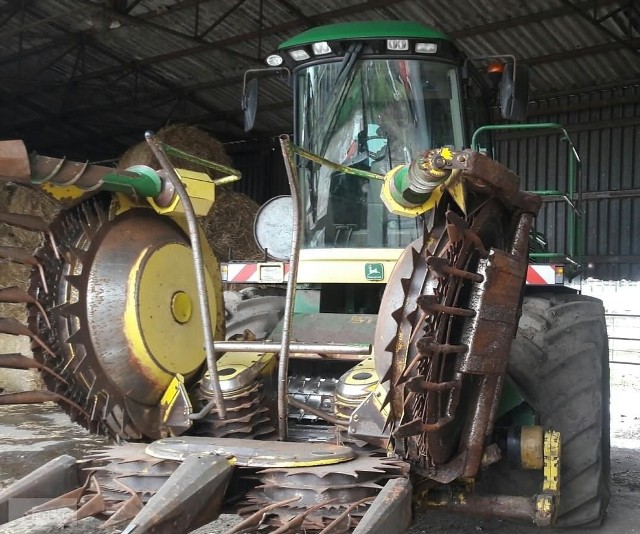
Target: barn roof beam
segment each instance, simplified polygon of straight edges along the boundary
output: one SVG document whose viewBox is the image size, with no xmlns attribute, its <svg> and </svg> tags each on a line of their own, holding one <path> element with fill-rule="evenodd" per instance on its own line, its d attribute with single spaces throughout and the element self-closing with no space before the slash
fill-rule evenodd
<svg viewBox="0 0 640 534">
<path fill-rule="evenodd" d="M 619 8 L 610 13 L 606 13 L 599 17 L 595 8 L 591 11 L 582 6 L 577 5 L 571 0 L 562 0 L 563 4 L 569 7 L 582 18 L 590 23 L 606 35 L 632 52 L 635 56 L 640 56 L 640 51 L 637 42 L 634 46 L 634 39 L 632 38 L 631 13 L 633 6 L 631 3 L 627 4 L 628 17 L 627 18 L 628 22 L 626 32 L 627 36 L 621 36 L 603 24 L 604 22 L 616 14 L 621 12 Z"/>
</svg>

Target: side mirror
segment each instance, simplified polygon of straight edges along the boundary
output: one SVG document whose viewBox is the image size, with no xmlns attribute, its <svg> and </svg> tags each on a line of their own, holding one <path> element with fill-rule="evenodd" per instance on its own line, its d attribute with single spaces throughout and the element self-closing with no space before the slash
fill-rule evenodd
<svg viewBox="0 0 640 534">
<path fill-rule="evenodd" d="M 242 109 L 244 113 L 244 128 L 245 132 L 249 132 L 254 128 L 257 111 L 259 92 L 259 78 L 252 78 L 249 82 L 244 84 L 242 100 Z"/>
<path fill-rule="evenodd" d="M 501 114 L 503 118 L 513 120 L 523 120 L 526 118 L 529 99 L 529 73 L 528 66 L 523 64 L 516 64 L 508 63 L 505 66 L 499 85 L 499 97 Z"/>
</svg>

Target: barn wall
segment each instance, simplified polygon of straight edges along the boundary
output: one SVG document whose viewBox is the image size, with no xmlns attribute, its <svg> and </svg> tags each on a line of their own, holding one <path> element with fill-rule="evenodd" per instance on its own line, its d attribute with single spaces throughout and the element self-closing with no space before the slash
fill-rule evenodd
<svg viewBox="0 0 640 534">
<path fill-rule="evenodd" d="M 593 277 L 606 280 L 640 280 L 640 85 L 625 88 L 537 101 L 530 108 L 529 122 L 557 122 L 565 126 L 577 148 L 582 164 L 581 178 L 583 195 L 582 210 L 585 223 L 585 264 L 590 263 L 595 267 L 586 273 Z M 520 174 L 527 190 L 566 190 L 567 147 L 558 134 L 544 135 L 512 132 L 508 135 L 496 133 L 495 142 L 496 158 Z M 568 208 L 566 204 L 556 197 L 546 202 L 537 222 L 537 230 L 544 233 L 549 241 L 549 249 L 553 251 L 565 251 L 567 242 L 566 220 Z"/>
<path fill-rule="evenodd" d="M 274 196 L 290 194 L 282 156 L 279 145 L 276 141 L 267 139 L 259 142 L 245 143 L 231 143 L 224 146 L 232 158 L 236 168 L 242 172 L 242 179 L 234 185 L 234 190 L 241 192 L 249 196 L 261 205 Z"/>
</svg>

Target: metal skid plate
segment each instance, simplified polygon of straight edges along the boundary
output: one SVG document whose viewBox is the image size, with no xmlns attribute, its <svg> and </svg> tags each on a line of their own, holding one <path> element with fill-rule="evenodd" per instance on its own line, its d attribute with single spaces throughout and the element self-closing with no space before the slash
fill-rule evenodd
<svg viewBox="0 0 640 534">
<path fill-rule="evenodd" d="M 403 532 L 410 526 L 412 518 L 411 504 L 412 494 L 412 486 L 409 478 L 396 478 L 388 481 L 372 503 L 369 509 L 352 534 L 384 534 L 394 532 Z"/>
</svg>

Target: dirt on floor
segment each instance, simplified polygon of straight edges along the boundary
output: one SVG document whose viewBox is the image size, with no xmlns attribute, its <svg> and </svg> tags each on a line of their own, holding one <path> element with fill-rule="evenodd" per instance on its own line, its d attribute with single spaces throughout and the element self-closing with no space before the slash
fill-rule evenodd
<svg viewBox="0 0 640 534">
<path fill-rule="evenodd" d="M 611 369 L 611 499 L 604 525 L 590 532 L 606 534 L 640 534 L 640 401 L 640 367 L 615 365 Z M 0 489 L 56 456 L 65 453 L 80 457 L 89 450 L 99 447 L 104 442 L 88 435 L 83 429 L 69 422 L 66 416 L 54 405 L 38 406 L 0 407 Z M 540 529 L 530 525 L 503 520 L 478 518 L 433 510 L 416 516 L 409 534 L 454 534 L 480 532 L 507 534 L 526 534 L 541 533 Z M 0 534 L 48 534 L 59 531 L 69 534 L 114 534 L 121 531 L 101 529 L 99 520 L 89 518 L 63 526 L 72 513 L 68 510 L 57 510 L 24 517 L 0 527 Z M 239 521 L 237 517 L 224 515 L 217 521 L 197 530 L 196 534 L 223 534 Z M 555 533 L 561 530 L 545 528 L 544 532 Z"/>
</svg>

